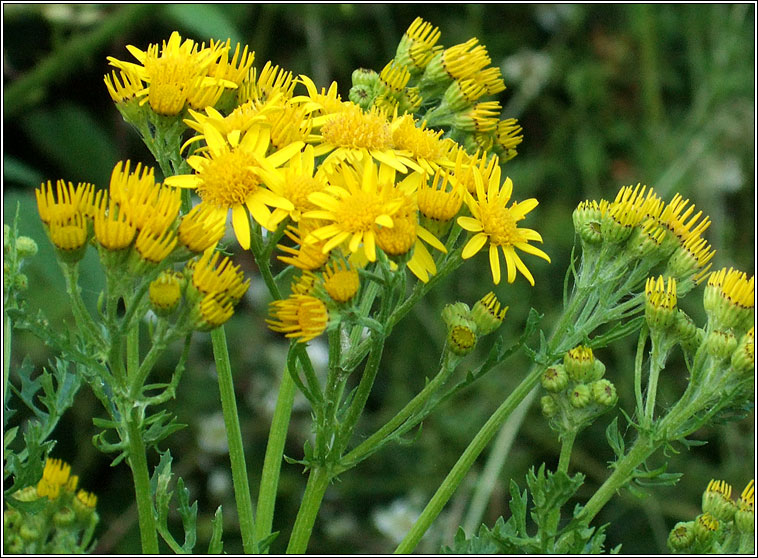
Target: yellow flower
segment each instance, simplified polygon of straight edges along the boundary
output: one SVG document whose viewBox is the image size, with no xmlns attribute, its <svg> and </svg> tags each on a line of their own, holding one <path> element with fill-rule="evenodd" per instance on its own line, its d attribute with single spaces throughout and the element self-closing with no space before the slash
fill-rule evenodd
<svg viewBox="0 0 758 558">
<path fill-rule="evenodd" d="M 332 184 L 323 192 L 317 192 L 310 195 L 308 200 L 322 208 L 304 213 L 305 218 L 322 219 L 331 223 L 314 230 L 305 241 L 327 240 L 322 250 L 324 254 L 347 240 L 350 253 L 362 251 L 370 262 L 376 261 L 376 233 L 380 226 L 390 228 L 394 226 L 392 216 L 402 206 L 402 200 L 393 195 L 395 179 L 395 168 L 383 164 L 378 167 L 370 160 L 363 163 L 360 176 L 357 171 L 345 165 L 340 166 L 334 177 L 330 177 Z"/>
<path fill-rule="evenodd" d="M 245 281 L 244 276 L 239 267 L 234 265 L 228 257 L 221 257 L 221 253 L 208 250 L 192 266 L 192 285 L 200 292 L 206 295 L 213 294 L 222 294 L 236 302 L 243 296 L 249 286 L 249 279 Z"/>
<path fill-rule="evenodd" d="M 192 98 L 195 108 L 205 108 L 204 102 L 208 102 L 207 89 L 211 88 L 213 92 L 209 98 L 217 97 L 225 87 L 237 87 L 234 82 L 209 76 L 208 71 L 229 48 L 225 44 L 217 43 L 211 48 L 198 49 L 196 43 L 190 39 L 182 40 L 178 32 L 173 32 L 168 41 L 164 41 L 162 45 L 150 44 L 145 52 L 131 45 L 126 46 L 128 51 L 138 60 L 139 64 L 121 61 L 112 57 L 108 57 L 109 63 L 131 76 L 138 78 L 149 85 L 135 94 L 146 97 L 140 103 L 148 102 L 156 113 L 164 115 L 175 115 L 180 113 Z"/>
<path fill-rule="evenodd" d="M 418 169 L 418 165 L 411 159 L 409 153 L 394 147 L 391 127 L 384 113 L 374 108 L 365 113 L 358 105 L 348 104 L 341 111 L 328 115 L 320 130 L 321 143 L 316 147 L 316 155 L 329 154 L 322 164 L 326 168 L 331 168 L 346 160 L 356 165 L 366 159 L 372 159 L 390 166 L 403 173 L 407 173 L 407 167 Z"/>
<path fill-rule="evenodd" d="M 343 303 L 352 299 L 358 291 L 360 284 L 358 271 L 341 260 L 336 261 L 327 265 L 323 275 L 323 286 L 329 296 L 335 301 L 339 303 Z"/>
<path fill-rule="evenodd" d="M 270 172 L 264 169 L 260 171 L 270 189 L 291 203 L 293 208 L 288 211 L 277 207 L 273 213 L 273 220 L 277 222 L 288 216 L 297 223 L 304 212 L 317 209 L 317 206 L 307 198 L 313 193 L 324 191 L 328 184 L 325 174 L 316 168 L 314 150 L 314 145 L 307 145 L 304 150 L 295 154 L 285 166 Z"/>
<path fill-rule="evenodd" d="M 265 321 L 273 331 L 284 333 L 287 338 L 296 338 L 299 343 L 308 342 L 325 331 L 329 318 L 327 308 L 321 300 L 310 295 L 294 294 L 286 299 L 273 301 L 270 305 L 269 310 L 271 318 Z"/>
<path fill-rule="evenodd" d="M 62 487 L 67 487 L 70 479 L 70 473 L 71 469 L 70 465 L 59 459 L 54 459 L 48 458 L 45 464 L 43 475 L 37 486 L 37 494 L 41 497 L 47 496 L 50 500 L 54 500 L 58 498 Z"/>
<path fill-rule="evenodd" d="M 234 231 L 242 249 L 250 248 L 250 232 L 248 211 L 261 226 L 272 229 L 279 223 L 271 220 L 272 215 L 269 206 L 289 211 L 294 208 L 290 202 L 266 188 L 259 173 L 261 169 L 270 171 L 287 161 L 303 146 L 303 142 L 297 142 L 266 156 L 270 143 L 269 129 L 261 125 L 249 128 L 241 138 L 233 137 L 228 141 L 211 125 L 206 125 L 203 130 L 207 147 L 201 155 L 192 155 L 186 161 L 195 170 L 195 174 L 167 177 L 164 184 L 184 188 L 194 188 L 202 200 L 201 204 L 209 204 L 215 211 L 209 218 L 231 212 Z"/>
<path fill-rule="evenodd" d="M 435 46 L 441 34 L 439 29 L 418 16 L 411 24 L 401 39 L 397 49 L 395 58 L 399 63 L 409 67 L 412 73 L 419 73 L 425 68 L 432 58 L 443 47 Z"/>
<path fill-rule="evenodd" d="M 223 236 L 226 224 L 225 215 L 216 211 L 211 205 L 201 203 L 190 210 L 182 219 L 177 230 L 177 233 L 180 243 L 194 253 L 201 253 L 216 246 Z"/>
<path fill-rule="evenodd" d="M 118 207 L 114 200 L 103 197 L 100 201 L 94 221 L 94 228 L 95 236 L 100 245 L 111 251 L 118 251 L 126 249 L 131 245 L 136 233 L 136 228 L 123 211 L 118 211 Z"/>
<path fill-rule="evenodd" d="M 518 228 L 517 223 L 538 205 L 538 201 L 533 198 L 507 206 L 512 194 L 512 181 L 508 177 L 500 188 L 500 170 L 498 166 L 490 177 L 486 193 L 481 175 L 477 181 L 477 199 L 467 195 L 466 203 L 473 217 L 458 217 L 458 223 L 463 229 L 476 233 L 466 244 L 461 255 L 465 259 L 470 258 L 489 242 L 489 259 L 494 283 L 499 284 L 501 275 L 498 249 L 502 250 L 506 263 L 509 283 L 514 282 L 517 270 L 522 273 L 533 287 L 534 281 L 532 275 L 517 253 L 516 249 L 535 255 L 550 262 L 549 256 L 541 250 L 529 244 L 530 241 L 542 242 L 542 236 L 534 230 Z"/>
<path fill-rule="evenodd" d="M 305 86 L 308 94 L 292 97 L 292 101 L 300 103 L 305 107 L 309 114 L 316 112 L 320 114 L 313 121 L 314 126 L 319 126 L 326 120 L 329 115 L 340 112 L 353 103 L 341 101 L 341 97 L 337 91 L 338 87 L 336 82 L 332 82 L 328 90 L 323 88 L 319 92 L 314 82 L 307 75 L 300 75 L 297 80 Z"/>
<path fill-rule="evenodd" d="M 449 139 L 442 139 L 443 130 L 435 131 L 427 128 L 423 122 L 418 126 L 411 115 L 405 115 L 394 119 L 391 124 L 392 140 L 394 147 L 410 154 L 410 155 L 418 165 L 408 165 L 417 170 L 423 170 L 432 175 L 440 166 L 452 167 L 454 162 L 451 154 L 455 148 L 455 142 Z"/>
<path fill-rule="evenodd" d="M 243 104 L 249 101 L 264 102 L 279 97 L 285 100 L 292 99 L 294 88 L 297 82 L 293 77 L 292 72 L 281 69 L 278 65 L 274 65 L 267 60 L 259 76 L 255 68 L 251 68 L 242 83 L 238 91 L 238 102 Z"/>
<path fill-rule="evenodd" d="M 277 256 L 279 260 L 285 263 L 304 270 L 312 271 L 320 268 L 325 264 L 329 257 L 328 250 L 324 253 L 323 248 L 326 243 L 326 240 L 319 241 L 314 243 L 306 243 L 305 240 L 310 233 L 320 227 L 320 221 L 311 219 L 301 219 L 296 227 L 290 226 L 285 229 L 285 234 L 300 247 L 295 248 L 280 244 L 276 246 L 288 256 Z"/>
</svg>

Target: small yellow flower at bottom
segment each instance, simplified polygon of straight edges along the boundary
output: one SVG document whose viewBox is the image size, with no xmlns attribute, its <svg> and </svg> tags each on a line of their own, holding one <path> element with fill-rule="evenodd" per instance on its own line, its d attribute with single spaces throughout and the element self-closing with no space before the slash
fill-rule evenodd
<svg viewBox="0 0 758 558">
<path fill-rule="evenodd" d="M 284 333 L 286 337 L 293 338 L 302 343 L 308 342 L 324 332 L 328 324 L 329 316 L 327 309 L 322 301 L 310 295 L 294 294 L 286 299 L 273 301 L 268 308 L 271 318 L 265 321 L 273 331 Z"/>
<path fill-rule="evenodd" d="M 61 488 L 67 485 L 70 475 L 71 469 L 70 465 L 59 459 L 47 459 L 42 477 L 38 483 L 37 488 L 37 495 L 41 497 L 46 496 L 52 500 L 58 498 Z"/>
</svg>

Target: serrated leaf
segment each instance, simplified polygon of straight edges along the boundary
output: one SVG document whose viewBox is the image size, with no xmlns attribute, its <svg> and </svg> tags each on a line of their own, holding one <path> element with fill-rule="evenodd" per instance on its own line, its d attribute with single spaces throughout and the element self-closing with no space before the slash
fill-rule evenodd
<svg viewBox="0 0 758 558">
<path fill-rule="evenodd" d="M 515 481 L 511 478 L 510 488 L 511 498 L 509 505 L 517 534 L 523 537 L 527 537 L 526 526 L 527 496 L 526 489 L 520 494 L 518 486 Z"/>
<path fill-rule="evenodd" d="M 213 519 L 211 523 L 212 527 L 212 531 L 207 554 L 214 555 L 223 554 L 223 542 L 222 538 L 223 524 L 222 506 L 219 506 L 216 511 Z"/>
<path fill-rule="evenodd" d="M 196 501 L 189 505 L 189 490 L 185 487 L 183 479 L 180 477 L 177 481 L 177 491 L 179 503 L 178 510 L 181 517 L 185 535 L 184 543 L 182 547 L 186 553 L 192 553 L 197 539 L 196 527 L 198 506 Z"/>
<path fill-rule="evenodd" d="M 608 441 L 610 447 L 616 456 L 619 458 L 623 456 L 625 451 L 625 443 L 623 438 L 618 429 L 618 417 L 615 417 L 606 429 L 606 438 Z"/>
</svg>

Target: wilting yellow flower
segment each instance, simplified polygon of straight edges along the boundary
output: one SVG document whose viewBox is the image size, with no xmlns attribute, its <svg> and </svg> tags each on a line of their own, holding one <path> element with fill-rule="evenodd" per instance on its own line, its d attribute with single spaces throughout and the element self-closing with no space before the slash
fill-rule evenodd
<svg viewBox="0 0 758 558">
<path fill-rule="evenodd" d="M 278 223 L 271 220 L 272 215 L 269 206 L 289 211 L 294 208 L 292 203 L 266 188 L 259 173 L 259 169 L 272 170 L 287 161 L 303 146 L 302 142 L 294 143 L 267 156 L 270 141 L 269 128 L 262 126 L 253 126 L 238 139 L 235 135 L 229 142 L 210 124 L 203 129 L 207 147 L 202 154 L 190 156 L 186 161 L 195 170 L 194 174 L 166 177 L 165 184 L 182 188 L 194 188 L 202 200 L 201 204 L 209 204 L 216 211 L 210 216 L 225 215 L 231 210 L 233 229 L 242 248 L 250 249 L 250 231 L 248 213 L 263 227 L 275 228 Z"/>
<path fill-rule="evenodd" d="M 249 101 L 264 102 L 280 97 L 284 100 L 291 99 L 297 80 L 293 79 L 292 71 L 286 71 L 268 60 L 259 74 L 255 68 L 251 68 L 242 83 L 238 91 L 238 103 L 243 104 Z"/>
<path fill-rule="evenodd" d="M 273 301 L 269 308 L 271 319 L 265 320 L 273 331 L 284 333 L 287 338 L 295 338 L 298 342 L 305 343 L 323 333 L 327 326 L 329 318 L 327 308 L 321 300 L 310 295 L 294 294 L 286 299 Z"/>
<path fill-rule="evenodd" d="M 463 229 L 475 233 L 464 247 L 462 257 L 467 260 L 489 243 L 489 259 L 494 283 L 499 284 L 501 275 L 498 249 L 502 250 L 506 262 L 509 284 L 515 280 L 517 270 L 525 276 L 533 287 L 534 281 L 532 275 L 517 253 L 516 249 L 535 255 L 550 262 L 549 256 L 541 250 L 529 244 L 530 241 L 542 242 L 542 236 L 534 230 L 518 228 L 517 223 L 538 205 L 538 201 L 533 198 L 507 206 L 512 194 L 512 181 L 508 177 L 500 188 L 500 171 L 498 166 L 490 176 L 486 192 L 480 174 L 477 183 L 477 199 L 467 195 L 466 203 L 473 217 L 458 217 L 458 223 Z"/>
</svg>

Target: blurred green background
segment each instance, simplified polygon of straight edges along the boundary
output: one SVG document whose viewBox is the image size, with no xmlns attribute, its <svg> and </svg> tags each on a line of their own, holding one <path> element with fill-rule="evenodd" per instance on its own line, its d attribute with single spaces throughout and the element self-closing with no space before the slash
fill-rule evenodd
<svg viewBox="0 0 758 558">
<path fill-rule="evenodd" d="M 518 337 L 531 306 L 545 314 L 543 325 L 548 330 L 558 312 L 563 279 L 573 242 L 571 212 L 582 199 L 612 198 L 622 185 L 648 183 L 667 201 L 678 191 L 714 220 L 706 236 L 717 250 L 714 266 L 734 266 L 753 274 L 755 242 L 755 5 L 723 5 L 533 5 L 467 4 L 315 5 L 216 4 L 46 5 L 4 4 L 4 223 L 20 208 L 20 233 L 37 238 L 41 252 L 28 266 L 30 307 L 41 308 L 62 327 L 69 322 L 62 279 L 36 213 L 33 190 L 43 180 L 62 178 L 105 185 L 116 161 L 127 158 L 154 164 L 135 132 L 122 122 L 103 85 L 108 56 L 131 61 L 125 45 L 145 46 L 167 39 L 172 30 L 200 41 L 230 38 L 254 48 L 258 69 L 268 60 L 311 78 L 321 87 L 336 79 L 346 98 L 352 70 L 360 66 L 379 70 L 390 59 L 405 28 L 419 15 L 442 30 L 440 43 L 448 47 L 476 36 L 502 70 L 508 90 L 499 95 L 504 117 L 518 117 L 525 131 L 518 157 L 507 164 L 506 172 L 514 181 L 514 199 L 537 197 L 541 203 L 524 224 L 540 231 L 553 264 L 525 256 L 538 284 L 531 289 L 523 278 L 494 290 L 510 310 L 501 332 L 508 340 Z M 389 447 L 340 479 L 327 493 L 309 549 L 319 553 L 386 553 L 392 550 L 474 434 L 525 373 L 528 363 L 521 353 L 429 417 L 414 444 Z M 739 492 L 754 475 L 754 417 L 695 435 L 709 444 L 671 456 L 669 470 L 685 473 L 677 487 L 655 488 L 643 501 L 625 493 L 611 501 L 596 522 L 609 523 L 608 548 L 622 543 L 622 553 L 666 553 L 665 539 L 673 524 L 699 514 L 700 495 L 712 477 L 725 479 Z M 208 334 L 196 334 L 189 365 L 172 408 L 186 427 L 161 445 L 175 457 L 175 472 L 184 478 L 200 508 L 198 552 L 207 548 L 210 517 L 220 503 L 225 511 L 225 551 L 241 552 Z M 438 313 L 445 304 L 459 299 L 470 304 L 493 288 L 485 255 L 480 254 L 436 289 L 400 325 L 386 347 L 384 364 L 360 428 L 371 433 L 423 386 L 425 376 L 435 373 L 445 331 Z M 253 287 L 227 327 L 252 486 L 256 487 L 287 344 L 264 327 L 267 297 L 248 254 L 236 258 L 253 279 Z M 102 414 L 96 399 L 83 387 L 76 404 L 59 425 L 54 455 L 70 462 L 85 488 L 99 494 L 99 553 L 139 552 L 129 470 L 122 464 L 114 468 L 90 443 L 95 430 L 90 417 Z M 481 520 L 491 526 L 499 515 L 508 515 L 507 486 L 512 477 L 522 486 L 529 465 L 557 465 L 558 442 L 534 405 L 527 414 Z M 615 413 L 608 413 L 578 439 L 571 468 L 588 475 L 579 497 L 584 502 L 607 475 L 606 463 L 612 456 L 603 432 Z M 451 542 L 486 459 L 484 454 L 419 549 L 430 553 Z M 284 464 L 274 528 L 282 531 L 272 550 L 283 551 L 306 479 L 300 467 Z M 632 409 L 631 373 L 635 340 L 627 339 L 598 352 L 620 393 L 620 407 Z M 295 407 L 286 454 L 298 459 L 310 431 L 310 413 L 301 399 Z M 14 337 L 13 367 L 27 354 L 39 368 L 52 356 L 45 345 L 21 332 Z M 685 365 L 674 357 L 661 384 L 660 404 L 674 400 L 686 381 Z M 83 261 L 83 290 L 93 304 L 102 278 L 93 252 Z M 701 325 L 704 319 L 699 289 L 680 303 Z M 465 363 L 475 367 L 493 340 L 490 336 Z M 326 348 L 317 340 L 308 350 L 323 367 Z M 166 375 L 180 349 L 166 357 Z"/>
</svg>

